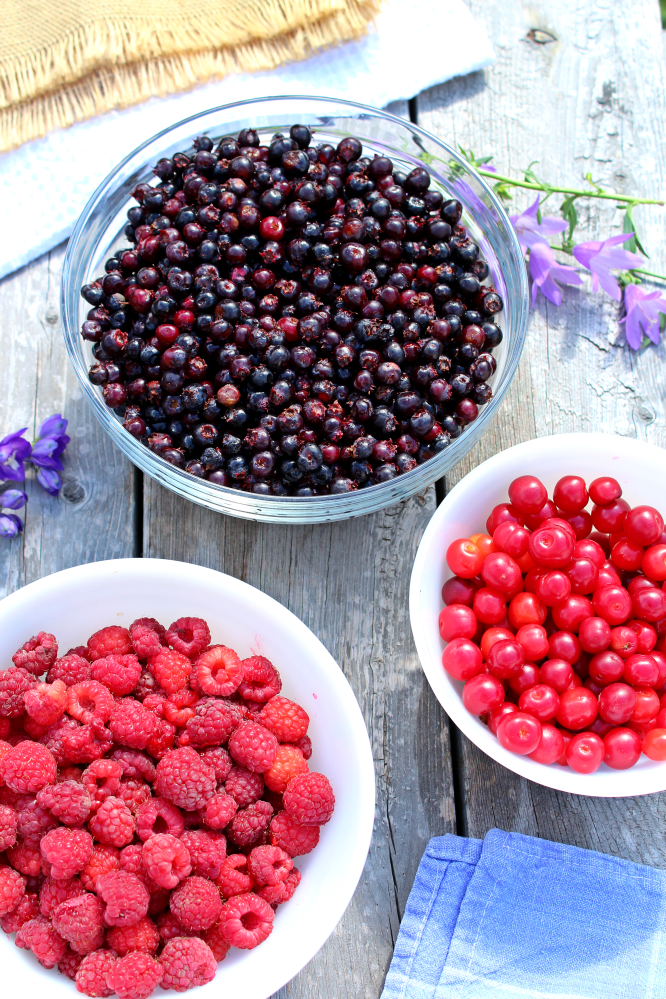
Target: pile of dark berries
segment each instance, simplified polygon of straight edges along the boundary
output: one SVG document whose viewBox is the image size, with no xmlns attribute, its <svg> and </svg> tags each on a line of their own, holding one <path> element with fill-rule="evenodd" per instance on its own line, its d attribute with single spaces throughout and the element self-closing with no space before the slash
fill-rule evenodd
<svg viewBox="0 0 666 999">
<path fill-rule="evenodd" d="M 138 184 L 125 233 L 133 248 L 120 250 L 106 262 L 104 275 L 81 290 L 91 308 L 81 330 L 84 338 L 94 343 L 90 381 L 102 387 L 106 404 L 122 417 L 124 428 L 167 461 L 213 483 L 263 494 L 307 496 L 342 493 L 391 480 L 438 454 L 473 420 L 492 394 L 487 382 L 497 367 L 491 352 L 503 335 L 493 320 L 503 301 L 487 280 L 489 269 L 461 222 L 462 205 L 430 189 L 430 176 L 423 167 L 402 174 L 386 156 L 364 157 L 359 139 L 312 146 L 309 128 L 296 125 L 264 146 L 252 128 L 214 144 L 208 136 L 198 137 L 192 151 L 160 160 L 154 169 L 159 185 Z"/>
</svg>

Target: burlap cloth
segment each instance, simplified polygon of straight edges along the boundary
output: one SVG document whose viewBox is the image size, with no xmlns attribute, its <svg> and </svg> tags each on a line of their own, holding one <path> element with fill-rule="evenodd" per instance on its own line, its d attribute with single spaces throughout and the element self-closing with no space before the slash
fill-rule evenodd
<svg viewBox="0 0 666 999">
<path fill-rule="evenodd" d="M 152 96 L 174 93 L 234 72 L 266 70 L 285 62 L 302 59 L 327 46 L 361 37 L 383 0 L 134 0 L 0 0 L 0 151 L 4 151 L 47 132 L 102 113 L 141 102 Z"/>
</svg>

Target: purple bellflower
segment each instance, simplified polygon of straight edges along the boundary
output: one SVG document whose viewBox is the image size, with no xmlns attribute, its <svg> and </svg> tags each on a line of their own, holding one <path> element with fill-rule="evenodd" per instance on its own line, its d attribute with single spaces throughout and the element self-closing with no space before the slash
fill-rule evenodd
<svg viewBox="0 0 666 999">
<path fill-rule="evenodd" d="M 568 224 L 565 220 L 549 216 L 542 216 L 540 223 L 538 217 L 540 197 L 538 194 L 532 205 L 521 214 L 510 216 L 510 220 L 516 232 L 520 244 L 523 250 L 532 249 L 536 244 L 548 245 L 550 237 L 566 229 Z"/>
<path fill-rule="evenodd" d="M 17 489 L 8 489 L 0 494 L 0 508 L 13 510 L 17 510 L 26 505 L 28 498 L 24 491 Z"/>
<path fill-rule="evenodd" d="M 23 525 L 20 519 L 15 514 L 0 514 L 0 536 L 10 538 L 16 537 L 23 529 Z"/>
<path fill-rule="evenodd" d="M 24 461 L 28 458 L 31 452 L 31 444 L 22 437 L 27 428 L 23 429 L 7 436 L 0 440 L 0 477 L 6 480 L 23 481 L 25 477 Z"/>
<path fill-rule="evenodd" d="M 38 438 L 32 447 L 32 452 L 30 458 L 31 463 L 42 469 L 52 469 L 61 471 L 63 467 L 60 456 L 71 439 L 64 432 L 68 421 L 59 414 L 55 414 L 42 423 L 39 431 Z"/>
<path fill-rule="evenodd" d="M 666 299 L 660 291 L 648 291 L 632 283 L 625 288 L 625 303 L 626 315 L 619 323 L 625 323 L 626 340 L 630 347 L 637 350 L 641 346 L 643 333 L 656 345 L 660 340 L 660 327 L 659 314 L 666 314 Z"/>
<path fill-rule="evenodd" d="M 532 246 L 530 252 L 529 266 L 532 279 L 532 305 L 535 305 L 539 289 L 552 304 L 559 306 L 562 300 L 561 290 L 556 281 L 571 285 L 582 285 L 583 281 L 577 271 L 572 267 L 558 264 L 551 248 L 546 242 L 536 241 Z"/>
<path fill-rule="evenodd" d="M 54 496 L 57 496 L 62 486 L 62 481 L 60 475 L 55 469 L 51 468 L 40 467 L 37 472 L 36 477 L 41 486 L 49 493 Z"/>
<path fill-rule="evenodd" d="M 640 255 L 623 249 L 621 244 L 632 238 L 633 233 L 618 234 L 603 241 L 591 241 L 579 244 L 573 248 L 573 255 L 584 267 L 591 271 L 593 291 L 598 291 L 600 287 L 619 303 L 622 296 L 620 287 L 615 277 L 610 273 L 611 269 L 618 270 L 627 270 L 641 266 L 645 261 Z"/>
</svg>

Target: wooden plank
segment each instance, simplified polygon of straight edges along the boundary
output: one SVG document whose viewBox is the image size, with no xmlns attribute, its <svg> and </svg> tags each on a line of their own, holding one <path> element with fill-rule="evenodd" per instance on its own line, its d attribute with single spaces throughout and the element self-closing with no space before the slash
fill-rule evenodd
<svg viewBox="0 0 666 999">
<path fill-rule="evenodd" d="M 0 349 L 4 361 L 0 373 L 0 395 L 3 400 L 2 436 L 28 425 L 28 439 L 32 439 L 41 421 L 54 412 L 62 412 L 70 422 L 69 431 L 72 440 L 66 451 L 62 493 L 57 499 L 50 496 L 30 477 L 26 487 L 29 498 L 24 534 L 15 540 L 0 539 L 0 595 L 5 595 L 33 580 L 70 566 L 108 558 L 132 556 L 134 543 L 132 466 L 105 436 L 84 399 L 66 353 L 59 317 L 60 278 L 65 248 L 64 244 L 0 283 Z"/>
<path fill-rule="evenodd" d="M 171 558 L 213 567 L 263 589 L 298 615 L 324 643 L 342 667 L 360 703 L 372 741 L 377 777 L 376 831 L 364 875 L 350 907 L 333 936 L 307 968 L 278 995 L 292 999 L 347 999 L 350 995 L 374 997 L 380 993 L 399 923 L 425 845 L 430 836 L 454 830 L 454 811 L 447 720 L 423 677 L 412 641 L 407 606 L 410 569 L 419 539 L 435 507 L 434 490 L 372 516 L 337 524 L 291 527 L 266 525 L 225 518 L 187 503 L 146 478 L 144 496 L 144 555 Z"/>
<path fill-rule="evenodd" d="M 470 0 L 470 6 L 480 21 L 485 19 L 497 50 L 497 63 L 485 73 L 459 79 L 418 96 L 418 122 L 453 145 L 459 143 L 479 154 L 493 153 L 497 167 L 516 176 L 533 160 L 539 160 L 535 170 L 550 181 L 577 186 L 588 171 L 606 187 L 651 198 L 666 194 L 663 139 L 666 122 L 665 71 L 657 3 L 645 0 L 627 6 L 608 0 L 542 0 L 529 4 L 514 0 L 492 5 Z M 664 345 L 636 353 L 624 347 L 617 306 L 604 294 L 592 294 L 588 283 L 584 291 L 567 290 L 560 309 L 540 300 L 532 314 L 528 338 L 518 374 L 492 427 L 468 457 L 446 478 L 449 489 L 476 464 L 500 450 L 535 436 L 570 431 L 604 431 L 666 445 L 666 402 L 663 391 Z M 554 792 L 517 777 L 483 755 L 462 736 L 457 736 L 462 791 L 461 832 L 478 837 L 494 826 L 563 841 L 662 866 L 666 858 L 666 839 L 663 824 L 664 795 L 606 801 Z M 649 268 L 663 273 L 666 265 L 663 208 L 641 208 L 636 212 L 651 258 Z M 597 202 L 579 212 L 585 224 L 577 240 L 602 238 L 622 231 L 622 213 Z M 554 41 L 538 45 L 528 34 L 534 28 L 550 33 Z M 512 212 L 524 209 L 534 196 L 517 195 Z"/>
</svg>

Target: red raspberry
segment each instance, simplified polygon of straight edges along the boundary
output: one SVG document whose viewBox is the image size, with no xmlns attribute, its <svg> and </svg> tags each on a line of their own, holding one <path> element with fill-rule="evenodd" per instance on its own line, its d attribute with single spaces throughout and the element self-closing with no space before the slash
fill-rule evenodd
<svg viewBox="0 0 666 999">
<path fill-rule="evenodd" d="M 88 790 L 84 785 L 68 779 L 62 783 L 48 785 L 37 794 L 37 801 L 40 806 L 49 810 L 53 816 L 64 824 L 70 826 L 81 826 L 89 816 L 91 809 L 91 802 Z"/>
<path fill-rule="evenodd" d="M 140 750 L 146 748 L 158 725 L 158 720 L 153 713 L 145 709 L 141 703 L 131 698 L 125 698 L 116 704 L 109 722 L 109 728 L 116 742 L 126 747 Z"/>
<path fill-rule="evenodd" d="M 214 880 L 224 898 L 230 898 L 251 891 L 255 885 L 248 867 L 248 857 L 241 854 L 233 854 L 226 857 L 221 866 L 219 875 Z"/>
<path fill-rule="evenodd" d="M 187 722 L 186 733 L 190 745 L 194 747 L 203 747 L 210 746 L 217 747 L 228 740 L 231 734 L 241 721 L 241 713 L 237 705 L 227 700 L 210 698 L 199 702 L 196 706 L 194 716 Z"/>
<path fill-rule="evenodd" d="M 239 807 L 244 807 L 257 801 L 261 798 L 264 792 L 264 783 L 263 776 L 249 771 L 241 767 L 232 767 L 224 785 L 225 791 L 234 798 Z"/>
<path fill-rule="evenodd" d="M 46 683 L 38 683 L 25 692 L 24 696 L 25 710 L 32 720 L 38 724 L 47 728 L 56 723 L 64 713 L 67 699 L 67 687 L 62 680 L 55 680 L 52 684 Z"/>
<path fill-rule="evenodd" d="M 240 846 L 248 846 L 256 842 L 264 831 L 268 828 L 274 808 L 267 802 L 259 801 L 239 811 L 227 828 L 227 834 L 230 840 Z"/>
<path fill-rule="evenodd" d="M 149 784 L 139 778 L 129 778 L 123 777 L 116 795 L 122 799 L 133 814 L 136 815 L 140 807 L 151 798 L 152 791 Z"/>
<path fill-rule="evenodd" d="M 194 708 L 199 699 L 199 695 L 186 687 L 174 693 L 169 694 L 163 708 L 164 717 L 173 724 L 179 727 L 184 727 L 187 723 L 195 714 Z"/>
<path fill-rule="evenodd" d="M 125 955 L 116 961 L 106 976 L 107 985 L 115 991 L 120 999 L 147 999 L 161 981 L 163 974 L 163 969 L 160 963 L 148 954 L 138 951 Z"/>
<path fill-rule="evenodd" d="M 210 695 L 227 697 L 236 691 L 243 678 L 243 666 L 237 654 L 232 650 L 226 647 L 217 645 L 209 648 L 198 658 L 195 668 L 197 682 L 203 692 Z"/>
<path fill-rule="evenodd" d="M 106 909 L 104 915 L 104 921 L 107 926 L 132 926 L 147 915 L 150 898 L 149 892 L 138 876 L 121 870 L 102 875 L 97 879 L 95 888 L 96 892 L 106 904 Z"/>
<path fill-rule="evenodd" d="M 86 725 L 96 721 L 104 723 L 109 720 L 113 711 L 115 702 L 111 693 L 104 685 L 95 680 L 87 680 L 69 687 L 67 691 L 67 714 Z"/>
<path fill-rule="evenodd" d="M 149 917 L 144 917 L 131 927 L 113 927 L 107 931 L 107 941 L 110 948 L 120 957 L 132 952 L 139 951 L 152 955 L 156 953 L 160 941 L 160 937 L 155 923 Z"/>
<path fill-rule="evenodd" d="M 193 749 L 186 747 L 169 752 L 158 764 L 154 789 L 156 793 L 166 798 L 179 807 L 190 811 L 204 806 L 206 800 L 216 791 L 215 772 Z"/>
<path fill-rule="evenodd" d="M 294 702 L 284 697 L 277 696 L 268 701 L 260 713 L 258 719 L 260 723 L 275 735 L 279 742 L 287 742 L 294 743 L 306 735 L 309 724 L 309 717 L 303 708 Z"/>
<path fill-rule="evenodd" d="M 213 882 L 207 879 L 195 876 L 190 876 L 183 881 L 172 893 L 170 900 L 170 909 L 184 928 L 190 930 L 199 931 L 207 929 L 217 921 L 222 905 L 219 891 Z"/>
<path fill-rule="evenodd" d="M 24 669 L 36 676 L 40 676 L 46 672 L 55 661 L 57 657 L 58 646 L 55 636 L 44 632 L 40 632 L 28 641 L 11 657 L 16 667 Z"/>
<path fill-rule="evenodd" d="M 84 868 L 91 858 L 93 845 L 91 835 L 85 829 L 71 829 L 67 827 L 60 827 L 46 834 L 42 839 L 40 846 L 42 855 L 51 865 L 51 877 L 58 879 L 67 879 L 72 877 Z"/>
<path fill-rule="evenodd" d="M 215 977 L 217 962 L 211 950 L 202 939 L 182 937 L 173 938 L 167 942 L 160 956 L 160 962 L 164 970 L 161 986 L 165 989 L 171 988 L 178 992 L 183 992 L 194 987 L 207 984 Z"/>
<path fill-rule="evenodd" d="M 264 886 L 255 890 L 257 894 L 272 906 L 278 905 L 290 900 L 301 881 L 301 873 L 294 867 L 289 873 L 284 881 L 272 886 Z"/>
<path fill-rule="evenodd" d="M 67 944 L 52 926 L 50 921 L 40 916 L 25 923 L 19 930 L 15 939 L 15 944 L 20 948 L 31 950 L 34 955 L 42 966 L 48 969 L 55 967 L 64 956 L 67 949 Z"/>
<path fill-rule="evenodd" d="M 25 875 L 31 877 L 36 877 L 40 875 L 44 869 L 48 869 L 43 860 L 40 848 L 18 841 L 16 846 L 7 850 L 7 858 L 9 862 L 16 870 Z"/>
<path fill-rule="evenodd" d="M 230 948 L 230 944 L 225 940 L 219 923 L 217 923 L 202 934 L 202 938 L 210 948 L 218 963 L 225 958 Z"/>
<path fill-rule="evenodd" d="M 187 686 L 188 681 L 192 666 L 190 660 L 178 651 L 163 648 L 148 659 L 148 669 L 162 688 L 168 694 L 173 693 Z"/>
<path fill-rule="evenodd" d="M 69 780 L 81 784 L 83 769 L 82 767 L 67 764 L 59 767 L 58 775 L 56 779 L 56 783 L 62 783 Z"/>
<path fill-rule="evenodd" d="M 176 731 L 176 726 L 165 720 L 157 719 L 157 726 L 146 747 L 148 753 L 157 760 L 162 759 L 173 747 Z"/>
<path fill-rule="evenodd" d="M 0 717 L 15 718 L 23 714 L 25 709 L 24 696 L 25 692 L 33 686 L 35 682 L 34 676 L 26 671 L 11 665 L 0 672 Z"/>
<path fill-rule="evenodd" d="M 224 938 L 230 945 L 240 949 L 252 949 L 267 939 L 273 929 L 274 913 L 270 905 L 254 893 L 247 893 L 233 898 L 224 903 L 219 920 L 220 930 Z"/>
<path fill-rule="evenodd" d="M 176 937 L 187 937 L 196 935 L 194 932 L 186 931 L 179 923 L 175 916 L 170 912 L 165 912 L 160 915 L 157 920 L 157 924 L 160 940 L 164 943 Z"/>
<path fill-rule="evenodd" d="M 120 763 L 123 768 L 123 773 L 125 777 L 137 778 L 141 777 L 150 784 L 155 780 L 156 772 L 155 766 L 151 759 L 144 753 L 139 751 L 124 748 L 114 750 L 110 758 Z"/>
<path fill-rule="evenodd" d="M 280 847 L 292 857 L 304 855 L 312 851 L 318 845 L 320 832 L 319 827 L 311 825 L 307 826 L 300 824 L 285 811 L 280 811 L 272 820 L 270 824 L 270 843 Z"/>
<path fill-rule="evenodd" d="M 76 953 L 84 955 L 98 949 L 104 941 L 104 905 L 98 897 L 91 893 L 85 893 L 62 902 L 53 909 L 51 918 L 53 927 L 69 944 Z"/>
<path fill-rule="evenodd" d="M 282 794 L 292 778 L 301 773 L 306 773 L 310 770 L 301 750 L 290 744 L 281 744 L 279 748 L 275 759 L 270 769 L 263 774 L 267 789 Z"/>
<path fill-rule="evenodd" d="M 114 696 L 124 696 L 129 694 L 134 690 L 142 672 L 142 667 L 135 655 L 111 655 L 96 660 L 93 664 L 91 670 L 91 678 L 101 683 L 109 689 Z"/>
<path fill-rule="evenodd" d="M 120 848 L 131 842 L 135 831 L 135 821 L 132 814 L 123 801 L 119 798 L 111 796 L 103 803 L 89 821 L 88 826 L 92 833 L 99 842 Z"/>
<path fill-rule="evenodd" d="M 226 855 L 226 838 L 220 834 L 203 830 L 186 830 L 181 837 L 181 843 L 188 850 L 193 874 L 213 880 L 219 875 L 222 863 Z"/>
<path fill-rule="evenodd" d="M 262 773 L 270 769 L 277 755 L 278 749 L 278 742 L 275 736 L 261 725 L 251 721 L 245 721 L 232 734 L 229 740 L 229 751 L 233 759 L 240 765 L 253 772 Z"/>
<path fill-rule="evenodd" d="M 53 754 L 41 744 L 28 741 L 23 741 L 6 753 L 0 762 L 0 776 L 10 789 L 23 793 L 35 793 L 47 785 L 54 782 L 57 774 L 57 766 Z"/>
<path fill-rule="evenodd" d="M 238 694 L 245 699 L 257 702 L 266 702 L 280 692 L 282 684 L 280 676 L 278 672 L 268 659 L 262 656 L 253 656 L 242 661 L 243 673 L 243 679 L 238 688 Z"/>
<path fill-rule="evenodd" d="M 57 967 L 59 972 L 71 980 L 75 980 L 75 978 L 83 958 L 68 947 L 63 957 L 59 962 Z"/>
<path fill-rule="evenodd" d="M 291 780 L 283 796 L 284 810 L 302 825 L 320 825 L 329 821 L 333 813 L 335 802 L 335 797 L 329 781 L 323 774 L 315 773 L 299 774 Z"/>
<path fill-rule="evenodd" d="M 183 617 L 171 624 L 165 636 L 168 643 L 178 652 L 190 658 L 197 656 L 207 648 L 211 637 L 209 628 L 205 620 L 194 617 Z"/>
<path fill-rule="evenodd" d="M 161 689 L 155 678 L 147 669 L 143 669 L 140 677 L 133 694 L 136 699 L 143 701 L 148 694 L 159 693 Z"/>
<path fill-rule="evenodd" d="M 15 810 L 9 806 L 5 805 L 0 805 L 0 852 L 15 845 L 16 841 L 18 820 Z"/>
<path fill-rule="evenodd" d="M 147 882 L 148 876 L 142 861 L 142 848 L 143 844 L 132 844 L 119 851 L 120 869 L 139 875 L 143 880 Z"/>
<path fill-rule="evenodd" d="M 139 618 L 131 624 L 129 630 L 134 651 L 139 658 L 145 659 L 159 651 L 164 643 L 165 635 L 165 628 L 153 618 Z"/>
<path fill-rule="evenodd" d="M 262 886 L 268 885 L 272 886 L 282 883 L 293 868 L 293 860 L 284 850 L 275 846 L 261 846 L 253 848 L 248 857 L 248 868 L 256 884 Z"/>
<path fill-rule="evenodd" d="M 0 870 L 0 916 L 4 916 L 10 913 L 18 904 L 25 891 L 26 881 L 17 871 L 7 867 L 2 867 Z"/>
<path fill-rule="evenodd" d="M 312 755 L 312 745 L 310 737 L 306 735 L 294 742 L 293 745 L 303 753 L 305 760 L 309 760 Z"/>
<path fill-rule="evenodd" d="M 45 833 L 58 826 L 58 822 L 54 819 L 49 811 L 40 806 L 35 798 L 27 797 L 17 804 L 16 812 L 18 836 L 26 843 L 38 847 L 42 837 Z"/>
<path fill-rule="evenodd" d="M 58 765 L 62 766 L 67 762 L 67 758 L 62 740 L 65 732 L 72 731 L 80 727 L 76 721 L 67 715 L 64 715 L 40 737 L 38 741 L 49 749 L 52 753 Z"/>
<path fill-rule="evenodd" d="M 18 931 L 24 923 L 39 916 L 39 906 L 37 894 L 24 894 L 15 907 L 9 914 L 0 917 L 0 926 L 4 932 L 8 934 Z"/>
<path fill-rule="evenodd" d="M 144 697 L 142 703 L 145 709 L 151 711 L 158 718 L 164 718 L 164 707 L 167 702 L 165 693 L 151 693 Z"/>
<path fill-rule="evenodd" d="M 87 659 L 83 657 L 75 651 L 71 651 L 59 659 L 51 666 L 47 674 L 47 679 L 51 684 L 57 680 L 62 680 L 68 687 L 85 681 L 90 679 L 91 671 L 91 666 Z"/>
<path fill-rule="evenodd" d="M 164 798 L 151 798 L 137 811 L 136 828 L 139 837 L 143 842 L 157 832 L 167 832 L 173 837 L 180 837 L 184 829 L 184 820 L 180 810 Z"/>
<path fill-rule="evenodd" d="M 106 979 L 117 959 L 112 951 L 105 949 L 100 949 L 84 957 L 76 974 L 75 983 L 77 991 L 91 997 L 107 997 L 113 994 L 114 989 L 108 987 Z"/>
<path fill-rule="evenodd" d="M 212 829 L 219 830 L 224 829 L 233 818 L 237 811 L 238 807 L 237 803 L 231 795 L 224 793 L 217 793 L 206 802 L 204 817 L 205 824 Z"/>
<path fill-rule="evenodd" d="M 123 656 L 133 653 L 133 649 L 129 631 L 119 626 L 109 626 L 93 634 L 88 640 L 87 644 L 90 661 L 94 662 L 98 659 L 117 654 Z"/>
<path fill-rule="evenodd" d="M 106 759 L 100 759 L 90 764 L 84 771 L 82 777 L 82 784 L 87 789 L 90 796 L 92 811 L 96 811 L 103 802 L 118 791 L 123 770 L 118 762 Z"/>
<path fill-rule="evenodd" d="M 189 875 L 192 869 L 189 852 L 184 844 L 176 837 L 167 833 L 152 834 L 144 844 L 142 851 L 142 861 L 148 875 L 159 885 L 164 888 L 173 889 L 185 878 Z"/>
<path fill-rule="evenodd" d="M 232 762 L 228 752 L 222 746 L 206 748 L 201 755 L 205 762 L 214 768 L 217 784 L 223 783 L 228 777 L 232 767 Z"/>
<path fill-rule="evenodd" d="M 102 722 L 95 720 L 92 724 L 77 725 L 73 728 L 64 730 L 61 735 L 62 751 L 66 759 L 72 762 L 83 763 L 89 763 L 101 758 L 111 747 L 113 743 L 113 736 L 104 726 Z"/>
<path fill-rule="evenodd" d="M 85 889 L 89 891 L 95 891 L 97 879 L 101 876 L 120 869 L 120 856 L 118 848 L 109 845 L 95 844 L 93 848 L 91 858 L 80 874 L 81 882 Z"/>
</svg>

